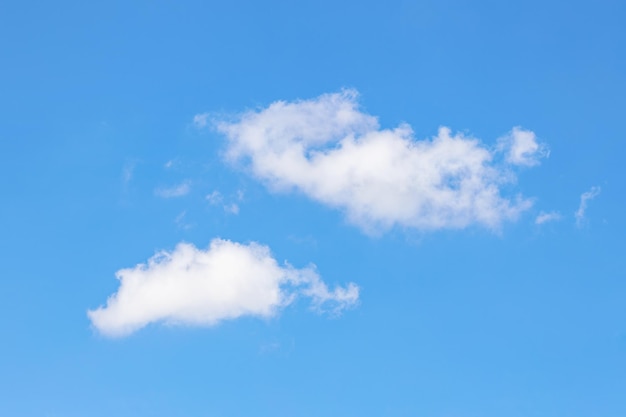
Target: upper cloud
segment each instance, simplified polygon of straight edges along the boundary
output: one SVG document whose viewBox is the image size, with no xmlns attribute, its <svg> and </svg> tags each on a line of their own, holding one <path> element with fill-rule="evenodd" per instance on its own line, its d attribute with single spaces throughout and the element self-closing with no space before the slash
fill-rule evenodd
<svg viewBox="0 0 626 417">
<path fill-rule="evenodd" d="M 264 109 L 243 113 L 234 120 L 216 122 L 216 128 L 229 139 L 227 157 L 232 161 L 246 161 L 253 175 L 275 190 L 295 189 L 322 203 L 344 210 L 350 221 L 368 231 L 384 229 L 397 225 L 425 230 L 466 227 L 475 224 L 497 229 L 504 221 L 516 219 L 520 213 L 531 206 L 531 201 L 519 196 L 505 198 L 501 193 L 502 185 L 516 181 L 511 165 L 534 165 L 543 151 L 532 132 L 515 128 L 493 149 L 483 146 L 479 140 L 442 128 L 431 140 L 415 140 L 410 126 L 404 124 L 394 129 L 381 129 L 376 118 L 359 110 L 356 91 L 346 90 L 335 94 L 326 94 L 314 99 L 291 102 L 278 101 Z M 505 161 L 494 162 L 497 154 L 506 151 Z"/>
<path fill-rule="evenodd" d="M 242 244 L 216 238 L 205 251 L 190 244 L 181 243 L 171 252 L 161 252 L 152 257 L 147 263 L 120 270 L 115 274 L 121 283 L 118 291 L 107 300 L 106 306 L 88 311 L 88 315 L 96 329 L 108 336 L 125 336 L 153 322 L 188 325 L 213 325 L 223 320 L 246 316 L 271 317 L 299 296 L 311 298 L 312 308 L 317 310 L 337 312 L 358 302 L 359 290 L 353 282 L 344 287 L 337 287 L 331 290 L 321 279 L 313 267 L 297 269 L 288 265 L 280 266 L 272 256 L 268 247 L 256 243 Z"/>
</svg>

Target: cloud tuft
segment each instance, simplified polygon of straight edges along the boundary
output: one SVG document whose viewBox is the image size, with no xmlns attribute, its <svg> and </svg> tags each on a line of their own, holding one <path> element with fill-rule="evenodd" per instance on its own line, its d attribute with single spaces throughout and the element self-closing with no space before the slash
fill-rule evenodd
<svg viewBox="0 0 626 417">
<path fill-rule="evenodd" d="M 204 113 L 202 114 L 198 114 L 194 116 L 193 120 L 193 124 L 196 128 L 200 129 L 204 128 L 208 125 L 209 121 L 209 115 L 208 113 Z"/>
<path fill-rule="evenodd" d="M 588 202 L 596 197 L 600 194 L 601 190 L 600 186 L 594 186 L 588 191 L 583 193 L 580 198 L 580 203 L 579 207 L 575 213 L 576 223 L 578 227 L 582 226 L 584 220 Z"/>
<path fill-rule="evenodd" d="M 523 166 L 531 166 L 538 165 L 541 158 L 549 157 L 549 150 L 547 145 L 539 143 L 534 132 L 517 127 L 514 127 L 508 134 L 498 139 L 498 150 L 506 152 L 506 160 L 509 164 Z"/>
<path fill-rule="evenodd" d="M 225 213 L 236 215 L 239 214 L 240 208 L 238 204 L 233 202 L 227 203 L 222 195 L 219 191 L 215 190 L 212 193 L 208 194 L 205 198 L 208 203 L 215 206 L 221 205 Z M 237 198 L 240 202 L 244 194 L 241 191 L 237 191 Z"/>
<path fill-rule="evenodd" d="M 535 220 L 535 224 L 539 225 L 550 222 L 560 220 L 562 216 L 559 212 L 554 211 L 550 212 L 545 212 L 541 211 Z"/>
<path fill-rule="evenodd" d="M 191 191 L 191 187 L 188 181 L 183 182 L 183 183 L 169 187 L 163 187 L 155 189 L 155 195 L 162 198 L 174 198 L 181 197 L 187 195 Z"/>
</svg>

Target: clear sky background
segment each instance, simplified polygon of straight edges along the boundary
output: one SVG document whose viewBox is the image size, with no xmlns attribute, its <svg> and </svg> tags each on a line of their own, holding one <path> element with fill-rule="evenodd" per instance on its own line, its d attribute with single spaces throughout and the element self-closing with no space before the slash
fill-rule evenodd
<svg viewBox="0 0 626 417">
<path fill-rule="evenodd" d="M 271 416 L 577 417 L 626 415 L 626 206 L 624 120 L 626 105 L 626 3 L 619 1 L 444 1 L 318 2 L 82 1 L 4 1 L 0 3 L 0 141 L 2 300 L 0 304 L 0 415 L 57 417 L 114 416 L 254 417 Z M 386 193 L 407 189 L 406 202 L 425 201 L 438 212 L 457 203 L 456 185 L 447 202 L 434 201 L 407 179 L 426 175 L 422 164 L 393 165 L 384 172 L 366 163 L 348 174 L 328 169 L 280 172 L 286 160 L 259 168 L 279 145 L 298 150 L 297 140 L 332 126 L 326 114 L 280 136 L 270 129 L 292 123 L 292 115 L 280 112 L 249 140 L 262 147 L 228 159 L 229 150 L 248 139 L 235 131 L 281 99 L 288 108 L 324 102 L 324 97 L 337 97 L 357 115 L 377 118 L 374 135 L 407 123 L 414 130 L 401 140 L 429 145 L 441 126 L 488 158 L 477 165 L 494 168 L 486 184 L 513 205 L 520 194 L 528 204 L 516 215 L 503 215 L 493 224 L 479 220 L 480 211 L 451 214 L 435 227 L 432 218 L 416 212 L 399 222 L 398 206 Z M 222 310 L 205 313 L 216 304 L 191 285 L 189 294 L 199 297 L 195 307 L 176 292 L 188 276 L 186 260 L 173 268 L 179 242 L 195 245 L 198 256 L 211 256 L 210 243 L 220 237 L 226 249 L 253 253 L 253 241 L 270 251 L 244 262 L 222 262 L 198 279 L 213 279 L 207 294 L 219 294 L 235 276 L 241 285 L 229 289 L 242 308 L 226 303 Z M 171 257 L 133 271 L 145 280 L 118 311 L 107 305 L 108 298 L 122 292 L 116 272 L 148 262 L 160 250 Z M 526 160 L 511 160 L 512 129 L 519 125 L 540 148 Z M 339 150 L 337 141 L 305 146 L 304 161 Z M 319 191 L 346 178 L 349 174 L 355 183 L 330 195 Z M 268 267 L 267 286 L 241 297 Z M 270 301 L 254 310 L 249 305 L 275 293 L 296 298 Z M 150 293 L 149 283 L 172 278 L 165 290 Z M 94 319 L 93 311 L 108 311 L 105 324 Z M 374 199 L 365 204 L 352 198 L 361 192 Z M 160 310 L 171 298 L 176 307 Z M 368 218 L 354 221 L 355 210 Z M 344 162 L 356 161 L 346 150 Z M 464 164 L 472 153 L 460 152 Z"/>
</svg>

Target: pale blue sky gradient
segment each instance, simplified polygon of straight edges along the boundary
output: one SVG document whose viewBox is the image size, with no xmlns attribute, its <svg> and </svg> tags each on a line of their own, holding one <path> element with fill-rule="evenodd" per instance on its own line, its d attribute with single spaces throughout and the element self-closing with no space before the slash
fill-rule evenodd
<svg viewBox="0 0 626 417">
<path fill-rule="evenodd" d="M 575 1 L 473 2 L 447 1 L 329 2 L 4 1 L 0 6 L 0 179 L 3 196 L 0 217 L 3 301 L 0 305 L 0 415 L 57 417 L 164 416 L 205 417 L 353 416 L 494 417 L 620 417 L 626 415 L 626 186 L 624 182 L 624 115 L 626 107 L 626 3 L 618 1 Z M 377 117 L 383 129 L 410 123 L 418 140 L 433 137 L 441 125 L 480 139 L 489 147 L 516 125 L 533 131 L 551 150 L 539 166 L 517 169 L 517 181 L 503 191 L 533 198 L 533 207 L 495 232 L 483 227 L 427 232 L 397 227 L 373 237 L 347 221 L 343 213 L 297 193 L 274 193 L 242 168 L 225 162 L 226 139 L 215 130 L 194 128 L 193 117 L 206 112 L 221 117 L 266 107 L 277 100 L 309 99 L 344 88 L 358 89 L 362 110 Z M 361 290 L 359 304 L 338 317 L 315 314 L 300 300 L 271 319 L 246 317 L 206 327 L 151 325 L 125 338 L 111 339 L 97 333 L 85 312 L 101 305 L 119 288 L 114 272 L 146 261 L 158 250 L 171 250 L 182 240 L 203 248 L 215 237 L 269 245 L 275 258 L 301 268 L 312 262 L 328 284 L 358 283 Z M 576 221 L 581 195 L 594 187 L 602 191 L 588 202 L 583 221 Z M 158 191 L 187 183 L 187 194 L 165 199 Z M 560 212 L 561 219 L 538 225 L 534 221 L 541 212 Z M 217 190 L 225 204 L 213 204 L 205 197 Z M 222 206 L 237 203 L 238 214 Z"/>
</svg>

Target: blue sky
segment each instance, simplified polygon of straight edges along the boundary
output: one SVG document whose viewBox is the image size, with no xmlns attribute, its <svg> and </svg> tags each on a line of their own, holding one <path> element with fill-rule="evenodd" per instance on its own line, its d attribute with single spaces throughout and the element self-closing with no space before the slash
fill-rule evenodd
<svg viewBox="0 0 626 417">
<path fill-rule="evenodd" d="M 0 415 L 53 417 L 96 416 L 384 416 L 473 417 L 626 416 L 626 257 L 623 116 L 626 105 L 626 8 L 623 2 L 467 2 L 461 1 L 317 2 L 15 2 L 0 3 L 0 175 L 4 197 L 0 210 L 3 300 L 0 304 Z"/>
</svg>

